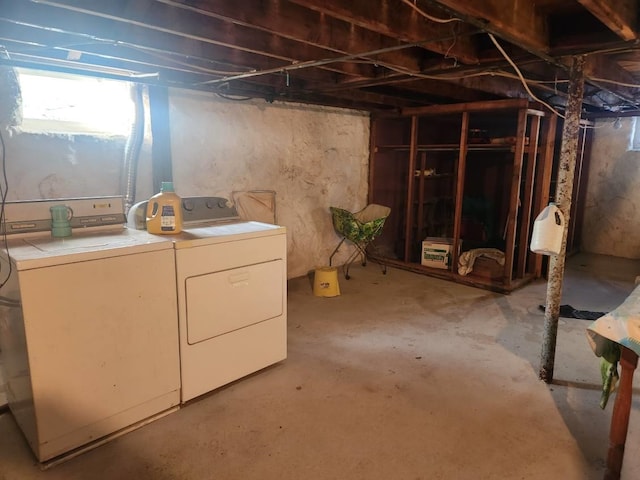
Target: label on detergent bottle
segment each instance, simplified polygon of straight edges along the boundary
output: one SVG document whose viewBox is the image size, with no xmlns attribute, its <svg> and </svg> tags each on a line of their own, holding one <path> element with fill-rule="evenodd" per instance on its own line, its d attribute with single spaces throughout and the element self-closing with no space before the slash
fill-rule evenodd
<svg viewBox="0 0 640 480">
<path fill-rule="evenodd" d="M 172 205 L 162 205 L 161 220 L 161 230 L 170 232 L 176 230 L 176 221 L 174 209 Z"/>
</svg>

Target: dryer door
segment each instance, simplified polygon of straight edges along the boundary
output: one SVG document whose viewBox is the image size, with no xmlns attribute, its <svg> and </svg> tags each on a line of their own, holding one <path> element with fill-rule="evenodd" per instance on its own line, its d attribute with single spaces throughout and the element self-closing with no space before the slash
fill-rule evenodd
<svg viewBox="0 0 640 480">
<path fill-rule="evenodd" d="M 282 315 L 284 310 L 283 299 L 283 260 L 278 259 L 272 261 L 186 278 L 187 341 L 190 345 Z"/>
</svg>

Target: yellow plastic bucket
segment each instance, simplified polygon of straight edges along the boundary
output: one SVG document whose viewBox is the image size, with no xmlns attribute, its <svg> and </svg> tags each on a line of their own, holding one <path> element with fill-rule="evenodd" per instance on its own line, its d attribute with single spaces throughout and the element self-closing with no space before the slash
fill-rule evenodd
<svg viewBox="0 0 640 480">
<path fill-rule="evenodd" d="M 341 295 L 338 281 L 338 271 L 337 267 L 323 267 L 315 270 L 314 279 L 313 292 L 315 296 L 324 297 L 333 297 Z"/>
</svg>

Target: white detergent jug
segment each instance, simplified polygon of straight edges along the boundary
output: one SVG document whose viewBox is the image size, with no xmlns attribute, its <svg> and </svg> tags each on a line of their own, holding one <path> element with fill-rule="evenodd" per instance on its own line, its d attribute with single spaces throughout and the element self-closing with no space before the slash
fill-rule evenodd
<svg viewBox="0 0 640 480">
<path fill-rule="evenodd" d="M 561 248 L 565 222 L 564 217 L 560 209 L 552 202 L 535 218 L 530 246 L 530 250 L 535 253 L 546 255 L 559 255 Z"/>
</svg>

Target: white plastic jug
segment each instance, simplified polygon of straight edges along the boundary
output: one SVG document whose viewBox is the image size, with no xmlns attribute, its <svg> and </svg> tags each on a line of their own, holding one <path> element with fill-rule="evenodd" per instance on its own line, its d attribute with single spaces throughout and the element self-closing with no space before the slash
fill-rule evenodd
<svg viewBox="0 0 640 480">
<path fill-rule="evenodd" d="M 559 255 L 561 248 L 565 221 L 561 210 L 552 202 L 537 216 L 534 223 L 530 247 L 531 252 L 546 255 Z"/>
</svg>

